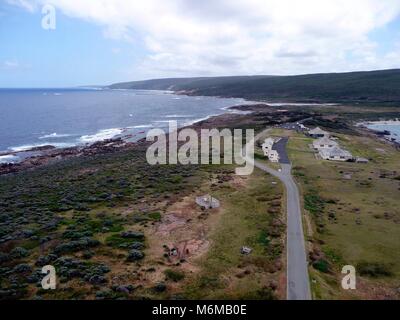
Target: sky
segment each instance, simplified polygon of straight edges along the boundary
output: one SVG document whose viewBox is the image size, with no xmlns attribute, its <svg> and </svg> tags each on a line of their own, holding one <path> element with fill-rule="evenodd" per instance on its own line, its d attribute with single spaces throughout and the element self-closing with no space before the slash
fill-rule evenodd
<svg viewBox="0 0 400 320">
<path fill-rule="evenodd" d="M 400 0 L 201 0 L 51 0 L 0 0 L 0 87 L 65 87 L 83 85 L 106 85 L 114 82 L 171 77 L 271 74 L 278 75 L 400 68 Z M 52 29 L 43 27 L 43 22 L 55 21 Z"/>
</svg>

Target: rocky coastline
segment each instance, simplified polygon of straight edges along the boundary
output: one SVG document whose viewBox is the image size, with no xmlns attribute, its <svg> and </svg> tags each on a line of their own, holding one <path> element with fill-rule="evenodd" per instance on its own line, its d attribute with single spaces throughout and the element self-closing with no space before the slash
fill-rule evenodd
<svg viewBox="0 0 400 320">
<path fill-rule="evenodd" d="M 6 163 L 0 164 L 0 175 L 8 174 L 26 170 L 45 165 L 73 157 L 81 157 L 90 156 L 98 154 L 102 154 L 111 153 L 119 150 L 132 148 L 137 144 L 141 143 L 140 141 L 135 143 L 126 141 L 124 138 L 117 138 L 113 139 L 109 139 L 93 143 L 93 144 L 85 146 L 78 146 L 66 148 L 56 148 L 50 145 L 33 148 L 23 152 L 33 154 L 19 162 L 13 163 Z M 13 153 L 3 154 L 1 155 L 18 155 L 18 151 Z"/>
<path fill-rule="evenodd" d="M 85 157 L 111 153 L 124 150 L 133 149 L 149 143 L 143 138 L 134 142 L 128 141 L 133 137 L 129 135 L 126 136 L 99 141 L 89 145 L 81 146 L 77 146 L 66 148 L 57 148 L 51 145 L 37 147 L 21 152 L 0 153 L 0 156 L 17 156 L 22 153 L 29 154 L 25 158 L 18 162 L 0 164 L 0 176 L 2 175 L 14 173 L 31 169 L 67 159 L 75 157 Z M 197 122 L 185 127 L 186 128 L 190 127 L 196 130 L 199 130 L 204 127 L 220 127 L 230 123 L 235 123 L 240 116 L 237 114 L 226 113 L 221 115 L 211 117 L 205 120 Z"/>
</svg>

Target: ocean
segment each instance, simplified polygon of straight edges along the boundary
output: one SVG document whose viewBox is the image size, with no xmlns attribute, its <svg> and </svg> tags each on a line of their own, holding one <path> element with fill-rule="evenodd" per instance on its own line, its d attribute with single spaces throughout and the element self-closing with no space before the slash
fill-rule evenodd
<svg viewBox="0 0 400 320">
<path fill-rule="evenodd" d="M 400 122 L 395 123 L 393 122 L 386 123 L 378 122 L 376 123 L 370 123 L 366 125 L 369 129 L 381 131 L 385 131 L 386 130 L 390 132 L 391 133 L 389 137 L 394 139 L 398 142 L 400 142 Z"/>
<path fill-rule="evenodd" d="M 33 148 L 48 145 L 52 145 L 60 148 L 93 143 L 102 140 L 132 134 L 135 139 L 141 139 L 150 128 L 167 128 L 169 120 L 176 120 L 179 126 L 187 125 L 214 115 L 225 113 L 228 107 L 249 102 L 242 99 L 209 97 L 197 97 L 177 95 L 170 92 L 160 91 L 137 90 L 82 89 L 0 89 L 0 153 L 9 152 L 19 152 Z M 18 162 L 18 154 L 14 155 L 0 156 L 0 162 Z"/>
</svg>

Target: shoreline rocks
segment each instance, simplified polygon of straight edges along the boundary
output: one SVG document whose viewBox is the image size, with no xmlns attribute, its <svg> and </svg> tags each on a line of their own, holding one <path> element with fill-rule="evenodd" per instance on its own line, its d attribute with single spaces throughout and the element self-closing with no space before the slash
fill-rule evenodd
<svg viewBox="0 0 400 320">
<path fill-rule="evenodd" d="M 14 163 L 6 163 L 0 164 L 0 175 L 14 173 L 40 166 L 48 164 L 52 162 L 74 157 L 85 156 L 90 156 L 109 153 L 124 149 L 131 148 L 139 142 L 128 142 L 119 137 L 114 139 L 109 139 L 102 141 L 96 142 L 90 145 L 82 147 L 80 146 L 59 149 L 52 146 L 45 146 L 33 148 L 24 152 L 31 152 L 35 153 L 40 152 L 40 153 L 24 159 L 20 162 Z M 13 152 L 8 154 L 2 154 L 5 155 L 18 155 L 18 152 Z"/>
</svg>

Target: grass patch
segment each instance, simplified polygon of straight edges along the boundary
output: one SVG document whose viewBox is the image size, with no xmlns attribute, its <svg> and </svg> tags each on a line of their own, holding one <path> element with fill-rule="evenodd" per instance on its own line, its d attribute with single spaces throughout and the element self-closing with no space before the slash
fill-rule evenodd
<svg viewBox="0 0 400 320">
<path fill-rule="evenodd" d="M 258 243 L 265 247 L 268 247 L 270 243 L 270 241 L 268 233 L 264 230 L 260 231 L 257 239 Z"/>
<path fill-rule="evenodd" d="M 400 171 L 399 152 L 393 148 L 370 137 L 353 135 L 337 134 L 340 140 L 340 145 L 350 151 L 353 155 L 367 158 L 371 161 L 366 164 L 344 162 L 324 161 L 315 157 L 313 153 L 308 152 L 310 142 L 300 134 L 294 134 L 289 141 L 289 156 L 293 163 L 293 170 L 305 174 L 296 179 L 300 184 L 303 195 L 304 207 L 310 214 L 313 233 L 307 234 L 316 246 L 320 246 L 330 267 L 329 272 L 324 274 L 327 265 L 317 265 L 310 270 L 318 280 L 318 285 L 313 286 L 314 295 L 321 299 L 359 299 L 372 294 L 371 286 L 380 286 L 386 290 L 392 288 L 394 280 L 398 282 L 400 273 L 400 257 L 398 253 L 400 249 L 400 226 L 397 222 L 400 215 L 398 207 L 398 183 L 394 178 L 398 176 Z M 357 274 L 370 277 L 369 286 L 352 292 L 341 291 L 337 282 L 342 266 L 347 264 L 357 265 Z M 351 174 L 351 179 L 344 179 L 345 172 Z M 336 219 L 327 219 L 332 214 Z M 379 264 L 371 263 L 379 260 Z"/>
<path fill-rule="evenodd" d="M 393 274 L 388 265 L 378 262 L 368 262 L 364 261 L 357 264 L 357 268 L 356 269 L 361 276 L 366 276 L 375 278 L 382 277 L 389 277 L 393 275 Z"/>
<path fill-rule="evenodd" d="M 183 272 L 177 271 L 170 269 L 168 269 L 164 271 L 164 273 L 167 279 L 176 282 L 183 280 L 185 278 L 185 274 Z"/>
<path fill-rule="evenodd" d="M 151 212 L 153 213 L 149 213 L 149 215 L 148 215 L 150 219 L 156 221 L 160 221 L 161 219 L 161 213 L 159 212 Z"/>
<path fill-rule="evenodd" d="M 140 239 L 125 238 L 120 236 L 120 234 L 113 234 L 109 236 L 108 236 L 105 241 L 106 245 L 117 248 L 126 248 L 133 244 L 135 242 L 141 242 Z"/>
<path fill-rule="evenodd" d="M 322 213 L 325 207 L 325 203 L 323 199 L 315 192 L 311 192 L 313 193 L 308 193 L 304 195 L 304 205 L 305 209 L 315 216 L 320 216 Z"/>
<path fill-rule="evenodd" d="M 280 201 L 282 194 L 282 188 L 280 184 L 272 185 L 273 177 L 260 172 L 255 172 L 240 190 L 231 188 L 227 190 L 223 189 L 213 192 L 214 196 L 220 200 L 223 205 L 223 211 L 210 236 L 212 244 L 206 256 L 202 257 L 199 263 L 202 271 L 188 285 L 186 289 L 186 296 L 192 299 L 244 299 L 247 295 L 270 298 L 271 296 L 262 292 L 263 288 L 270 277 L 274 277 L 278 273 L 270 272 L 278 259 L 279 261 L 282 251 L 280 238 L 284 233 L 284 229 L 277 229 L 277 233 L 272 242 L 269 238 L 269 230 L 273 228 L 273 220 L 281 216 L 281 208 L 274 203 Z M 251 275 L 232 277 L 232 273 L 245 271 L 237 271 L 238 266 L 243 269 L 247 266 L 253 270 Z M 242 246 L 249 246 L 252 250 L 249 256 L 240 253 Z M 225 281 L 230 278 L 229 284 Z"/>
</svg>

